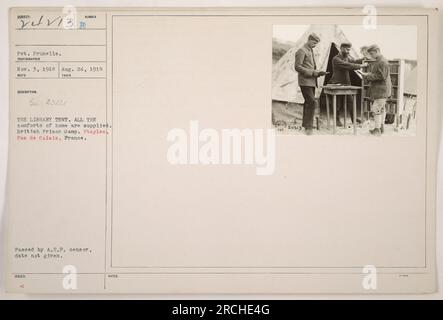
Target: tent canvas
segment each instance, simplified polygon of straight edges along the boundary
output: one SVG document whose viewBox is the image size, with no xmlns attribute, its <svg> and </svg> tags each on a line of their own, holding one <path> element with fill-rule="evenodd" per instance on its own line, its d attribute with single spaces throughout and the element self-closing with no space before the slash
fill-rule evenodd
<svg viewBox="0 0 443 320">
<path fill-rule="evenodd" d="M 415 120 L 417 100 L 417 67 L 415 66 L 405 74 L 404 97 L 403 115 L 402 120 L 402 125 L 408 129 L 409 129 L 411 122 L 407 120 L 412 116 Z M 412 122 L 414 126 L 416 122 Z"/>
<path fill-rule="evenodd" d="M 314 53 L 317 69 L 324 71 L 328 70 L 328 63 L 330 66 L 330 61 L 339 51 L 339 47 L 342 42 L 349 42 L 344 33 L 338 25 L 311 25 L 305 32 L 300 39 L 298 39 L 294 47 L 290 48 L 273 67 L 272 78 L 272 100 L 300 103 L 304 102 L 298 83 L 298 75 L 294 68 L 295 52 L 306 43 L 309 35 L 313 32 L 317 34 L 321 40 L 314 49 Z M 321 91 L 321 87 L 330 77 L 320 77 L 318 80 L 318 87 L 316 90 L 316 97 L 319 98 Z M 351 48 L 351 56 L 356 57 L 358 56 L 354 48 Z"/>
<path fill-rule="evenodd" d="M 410 95 L 416 95 L 417 93 L 417 67 L 414 67 L 414 68 L 407 73 L 406 72 L 405 79 L 404 93 Z"/>
</svg>

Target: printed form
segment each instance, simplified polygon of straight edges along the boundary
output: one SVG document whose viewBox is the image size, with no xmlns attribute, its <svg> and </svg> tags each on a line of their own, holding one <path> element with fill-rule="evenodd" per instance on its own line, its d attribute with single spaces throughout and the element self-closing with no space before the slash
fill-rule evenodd
<svg viewBox="0 0 443 320">
<path fill-rule="evenodd" d="M 323 109 L 323 93 L 319 91 L 313 137 L 289 135 L 278 129 L 293 130 L 281 117 L 303 111 L 303 103 L 275 100 L 272 95 L 281 57 L 272 36 L 275 25 L 292 26 L 288 38 L 312 29 L 323 43 L 334 43 L 318 25 L 330 25 L 348 32 L 348 38 L 354 41 L 353 31 L 341 25 L 359 25 L 362 19 L 360 10 L 234 9 L 15 8 L 10 13 L 10 127 L 6 216 L 7 256 L 6 280 L 8 291 L 22 293 L 424 293 L 435 291 L 435 175 L 438 131 L 433 79 L 436 75 L 427 67 L 434 58 L 436 14 L 431 10 L 415 9 L 383 10 L 378 18 L 379 25 L 400 25 L 416 32 L 416 61 L 418 82 L 415 114 L 385 125 L 394 136 L 371 137 L 366 126 L 373 122 L 370 112 L 366 121 L 358 103 L 357 125 L 336 129 L 343 134 L 333 135 Z M 280 90 L 292 85 L 297 90 L 301 80 L 294 69 Z M 414 123 L 414 136 L 397 136 L 409 132 L 399 121 Z M 308 115 L 295 116 L 292 125 L 302 133 L 301 121 Z M 282 41 L 283 54 L 296 44 Z M 313 48 L 317 60 L 326 45 Z M 362 84 L 353 86 L 358 100 Z M 380 43 L 381 50 L 390 51 Z"/>
</svg>

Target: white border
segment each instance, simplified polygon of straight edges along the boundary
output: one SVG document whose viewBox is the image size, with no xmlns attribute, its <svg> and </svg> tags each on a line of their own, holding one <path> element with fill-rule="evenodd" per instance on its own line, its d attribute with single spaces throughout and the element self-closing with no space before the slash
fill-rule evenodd
<svg viewBox="0 0 443 320">
<path fill-rule="evenodd" d="M 18 0 L 2 0 L 0 4 L 0 70 L 9 70 L 8 11 L 10 7 L 27 6 L 62 6 L 66 5 L 108 7 L 106 6 L 125 7 L 233 7 L 319 7 L 324 6 L 325 2 L 320 0 L 234 0 L 181 0 L 176 1 L 170 0 L 157 1 L 153 0 L 73 0 L 69 1 L 43 0 L 24 1 Z M 374 296 L 362 295 L 245 295 L 190 295 L 186 296 L 180 295 L 120 295 L 116 296 L 110 295 L 38 295 L 6 294 L 4 290 L 4 271 L 5 267 L 3 242 L 4 238 L 4 227 L 2 223 L 0 231 L 0 275 L 0 299 L 52 299 L 56 298 L 69 299 L 95 299 L 99 298 L 110 299 L 124 298 L 139 299 L 223 299 L 235 299 L 236 297 L 244 299 L 389 299 L 397 298 L 402 299 L 443 299 L 443 245 L 443 197 L 439 196 L 437 200 L 437 216 L 436 237 L 437 251 L 436 255 L 437 261 L 437 271 L 439 292 L 425 295 L 378 295 Z M 7 72 L 0 72 L 0 79 L 0 222 L 2 222 L 4 203 L 7 157 L 8 124 L 9 86 L 9 76 Z M 443 35 L 443 2 L 439 0 L 408 0 L 400 2 L 393 0 L 376 0 L 370 1 L 358 0 L 336 1 L 326 3 L 329 7 L 362 7 L 368 4 L 383 7 L 416 7 L 439 8 L 439 32 Z M 443 147 L 442 139 L 440 139 L 440 155 L 438 163 L 437 190 L 437 196 L 442 195 L 443 181 L 443 155 L 442 151 Z M 439 101 L 443 101 L 443 79 L 439 79 Z M 438 69 L 439 78 L 443 74 L 443 64 L 439 64 Z M 439 51 L 443 53 L 443 42 L 439 42 Z"/>
</svg>

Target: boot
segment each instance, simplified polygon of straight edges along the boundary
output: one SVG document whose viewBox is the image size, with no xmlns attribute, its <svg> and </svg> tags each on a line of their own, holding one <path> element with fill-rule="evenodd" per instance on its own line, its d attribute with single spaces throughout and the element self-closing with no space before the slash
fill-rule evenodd
<svg viewBox="0 0 443 320">
<path fill-rule="evenodd" d="M 377 136 L 381 136 L 381 132 L 379 128 L 375 128 L 371 130 L 368 131 L 371 133 L 371 134 Z"/>
<path fill-rule="evenodd" d="M 338 127 L 342 127 L 343 125 L 343 124 L 340 119 L 341 118 L 337 118 L 336 121 L 336 126 Z"/>
</svg>

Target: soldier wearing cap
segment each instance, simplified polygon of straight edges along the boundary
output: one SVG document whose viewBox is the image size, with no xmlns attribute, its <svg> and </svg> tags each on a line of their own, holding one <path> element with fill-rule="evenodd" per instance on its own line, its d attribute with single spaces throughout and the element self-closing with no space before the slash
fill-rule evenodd
<svg viewBox="0 0 443 320">
<path fill-rule="evenodd" d="M 353 70 L 357 70 L 367 66 L 367 64 L 363 63 L 363 59 L 358 59 L 356 60 L 350 57 L 350 52 L 352 44 L 348 42 L 343 42 L 340 46 L 340 51 L 332 60 L 332 67 L 333 73 L 329 83 L 334 84 L 351 85 L 350 75 L 349 71 Z M 344 109 L 345 97 L 343 96 L 337 96 L 337 107 L 336 122 L 338 127 L 343 125 L 340 120 L 340 113 L 343 113 L 344 119 L 347 115 L 344 112 L 345 108 Z M 353 96 L 346 97 L 347 110 L 349 110 L 352 121 L 353 121 Z"/>
<path fill-rule="evenodd" d="M 317 86 L 317 78 L 326 74 L 326 72 L 316 70 L 317 66 L 315 61 L 313 49 L 321 39 L 314 33 L 309 35 L 307 43 L 296 52 L 295 57 L 294 69 L 298 72 L 298 82 L 304 99 L 303 116 L 303 120 L 302 125 L 305 129 L 306 135 L 311 135 L 313 130 L 313 122 L 316 104 L 315 97 L 315 89 Z"/>
<path fill-rule="evenodd" d="M 392 85 L 390 75 L 390 70 L 388 61 L 382 55 L 379 47 L 374 44 L 367 48 L 368 53 L 374 61 L 374 62 L 370 64 L 369 69 L 367 73 L 362 73 L 364 77 L 370 84 L 369 95 L 372 101 L 371 110 L 374 115 L 374 129 L 370 130 L 371 134 L 379 136 L 383 133 L 384 124 L 386 116 L 386 112 L 385 105 L 387 100 L 391 95 Z"/>
</svg>

